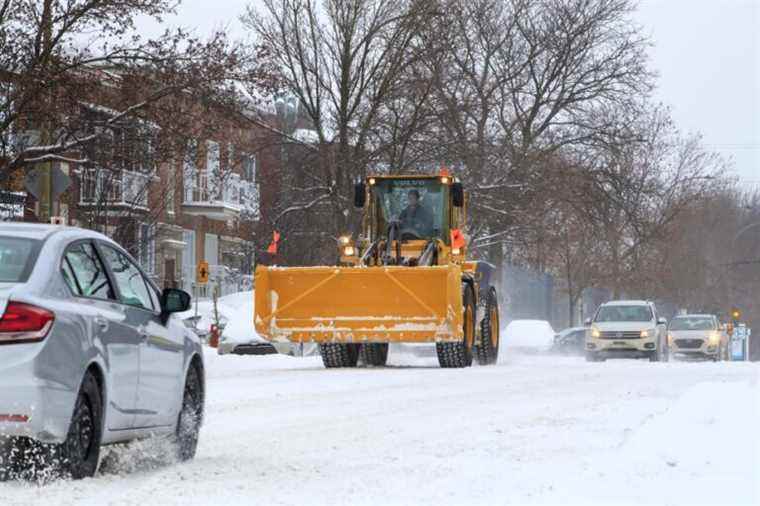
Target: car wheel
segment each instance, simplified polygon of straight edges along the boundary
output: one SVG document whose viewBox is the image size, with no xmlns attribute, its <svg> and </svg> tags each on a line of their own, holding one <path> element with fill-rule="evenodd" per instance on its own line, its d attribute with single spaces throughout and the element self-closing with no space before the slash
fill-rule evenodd
<svg viewBox="0 0 760 506">
<path fill-rule="evenodd" d="M 16 438 L 13 438 L 5 436 L 0 436 L 0 482 L 4 482 L 14 478 L 17 459 Z"/>
<path fill-rule="evenodd" d="M 102 415 L 103 411 L 101 394 L 99 386 L 94 376 L 88 373 L 85 377 L 76 401 L 72 418 L 66 440 L 59 447 L 61 467 L 63 474 L 75 480 L 93 476 L 97 469 L 100 452 L 100 446 L 102 438 Z"/>
<path fill-rule="evenodd" d="M 203 412 L 203 395 L 201 378 L 198 367 L 192 363 L 186 378 L 182 404 L 182 408 L 179 414 L 176 432 L 177 448 L 177 456 L 180 461 L 192 460 L 196 453 Z"/>
</svg>

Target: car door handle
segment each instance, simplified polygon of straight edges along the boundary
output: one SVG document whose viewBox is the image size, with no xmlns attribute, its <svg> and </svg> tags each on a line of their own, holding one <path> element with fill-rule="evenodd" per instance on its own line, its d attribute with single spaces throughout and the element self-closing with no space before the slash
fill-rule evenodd
<svg viewBox="0 0 760 506">
<path fill-rule="evenodd" d="M 96 316 L 94 319 L 95 323 L 103 330 L 107 330 L 109 325 L 108 320 L 105 318 L 101 316 Z"/>
</svg>

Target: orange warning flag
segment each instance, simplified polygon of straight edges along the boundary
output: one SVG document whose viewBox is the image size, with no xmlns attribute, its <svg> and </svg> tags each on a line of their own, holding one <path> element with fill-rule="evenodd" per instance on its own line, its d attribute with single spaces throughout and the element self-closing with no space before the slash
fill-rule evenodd
<svg viewBox="0 0 760 506">
<path fill-rule="evenodd" d="M 451 235 L 451 244 L 452 248 L 458 248 L 460 249 L 464 247 L 466 243 L 464 235 L 460 229 L 452 229 L 450 233 Z"/>
<path fill-rule="evenodd" d="M 280 233 L 275 230 L 273 233 L 273 239 L 267 249 L 267 252 L 271 254 L 277 254 L 279 239 L 280 241 Z"/>
</svg>

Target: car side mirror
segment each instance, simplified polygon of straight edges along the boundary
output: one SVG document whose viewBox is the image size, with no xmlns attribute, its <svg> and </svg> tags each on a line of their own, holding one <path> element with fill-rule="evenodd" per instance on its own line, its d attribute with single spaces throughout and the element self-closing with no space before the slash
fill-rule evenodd
<svg viewBox="0 0 760 506">
<path fill-rule="evenodd" d="M 591 326 L 592 322 L 592 320 L 591 318 L 587 318 L 585 321 L 585 326 Z"/>
<path fill-rule="evenodd" d="M 658 324 L 667 325 L 668 322 L 666 318 L 660 317 L 657 321 Z"/>
<path fill-rule="evenodd" d="M 186 311 L 190 309 L 191 301 L 191 296 L 186 292 L 182 290 L 169 288 L 163 290 L 161 299 L 162 313 L 166 315 L 173 313 Z"/>
<path fill-rule="evenodd" d="M 453 206 L 459 208 L 464 206 L 464 191 L 463 186 L 461 182 L 456 182 L 451 185 L 452 199 Z"/>
<path fill-rule="evenodd" d="M 354 184 L 354 206 L 357 208 L 363 208 L 366 203 L 366 184 L 363 182 L 358 182 Z"/>
</svg>

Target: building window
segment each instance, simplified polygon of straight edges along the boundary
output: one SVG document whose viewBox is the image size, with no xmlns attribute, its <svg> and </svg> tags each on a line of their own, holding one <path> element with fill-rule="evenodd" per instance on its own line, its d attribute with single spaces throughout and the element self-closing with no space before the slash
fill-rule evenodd
<svg viewBox="0 0 760 506">
<path fill-rule="evenodd" d="M 99 196 L 97 170 L 95 169 L 83 169 L 80 178 L 80 200 L 84 203 L 92 203 L 97 202 Z"/>
<path fill-rule="evenodd" d="M 149 274 L 153 274 L 155 271 L 155 226 L 150 224 L 140 224 L 138 231 L 138 255 L 140 264 L 144 271 Z"/>
<path fill-rule="evenodd" d="M 244 179 L 249 182 L 256 182 L 256 159 L 255 155 L 250 155 L 246 154 L 241 157 Z"/>
<path fill-rule="evenodd" d="M 94 168 L 89 168 L 81 170 L 80 179 L 80 202 L 84 204 L 117 204 L 148 208 L 148 196 L 150 177 L 145 174 L 128 171 L 116 171 Z"/>
</svg>

